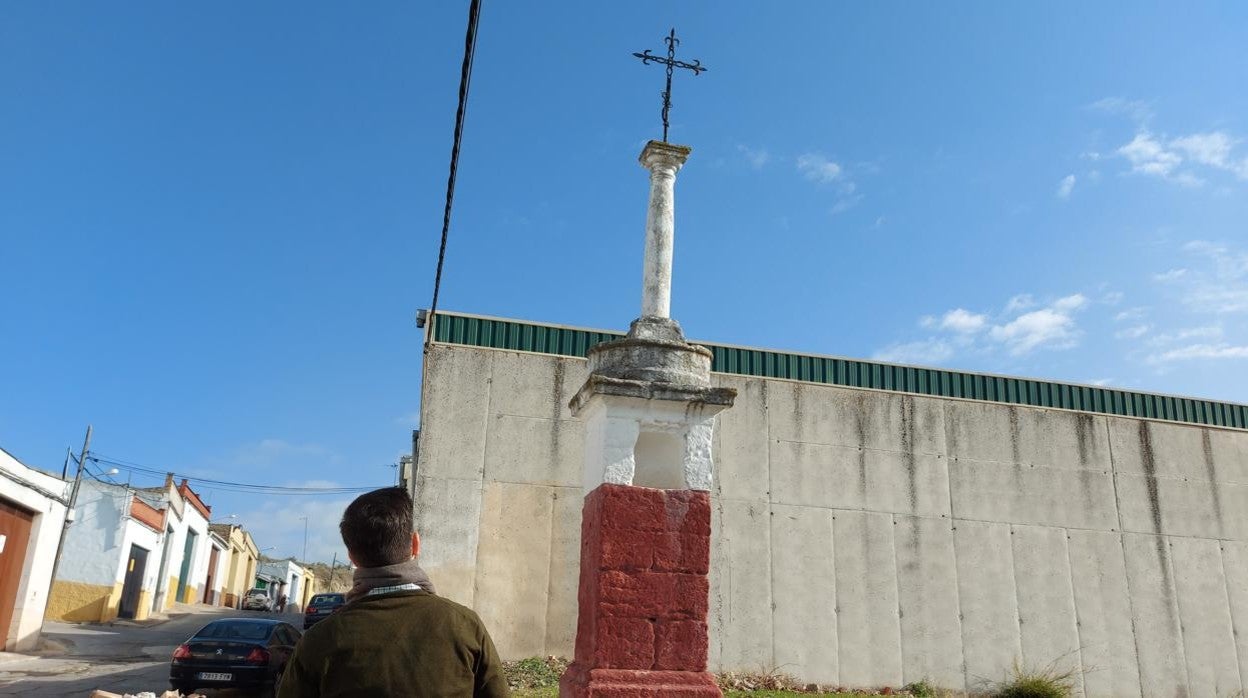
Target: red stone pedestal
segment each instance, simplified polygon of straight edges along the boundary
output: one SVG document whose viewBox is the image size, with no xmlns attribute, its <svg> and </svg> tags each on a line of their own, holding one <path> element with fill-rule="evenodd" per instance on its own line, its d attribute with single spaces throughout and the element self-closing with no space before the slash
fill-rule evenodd
<svg viewBox="0 0 1248 698">
<path fill-rule="evenodd" d="M 560 681 L 561 698 L 616 698 L 722 696 L 711 674 L 707 673 L 707 616 L 709 593 L 710 505 L 707 491 L 670 490 L 603 484 L 586 496 L 583 510 L 578 627 L 574 661 Z"/>
</svg>

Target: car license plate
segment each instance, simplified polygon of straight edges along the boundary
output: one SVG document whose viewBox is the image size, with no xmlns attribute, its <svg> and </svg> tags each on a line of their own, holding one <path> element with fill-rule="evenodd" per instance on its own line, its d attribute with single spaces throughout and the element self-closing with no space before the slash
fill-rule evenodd
<svg viewBox="0 0 1248 698">
<path fill-rule="evenodd" d="M 222 681 L 228 681 L 232 680 L 232 674 L 228 673 L 219 673 L 201 672 L 196 675 L 197 680 Z"/>
</svg>

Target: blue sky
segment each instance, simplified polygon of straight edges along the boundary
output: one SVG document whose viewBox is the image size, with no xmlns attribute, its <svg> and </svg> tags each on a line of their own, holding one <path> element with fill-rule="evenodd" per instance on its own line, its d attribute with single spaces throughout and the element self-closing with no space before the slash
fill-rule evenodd
<svg viewBox="0 0 1248 698">
<path fill-rule="evenodd" d="M 1237 401 L 1248 400 L 1248 120 L 1248 7 L 1242 4 L 792 3 L 485 3 L 442 298 L 444 309 L 619 329 L 638 313 L 646 179 L 635 158 L 645 140 L 658 136 L 662 70 L 630 57 L 678 27 L 683 57 L 701 59 L 710 72 L 676 78 L 671 140 L 695 147 L 680 177 L 673 313 L 696 339 L 1114 385 Z M 420 336 L 411 317 L 430 300 L 467 3 L 269 3 L 261 5 L 24 2 L 0 10 L 0 445 L 33 466 L 55 470 L 92 422 L 98 452 L 155 468 L 245 482 L 366 486 L 390 483 L 419 406 Z M 333 529 L 343 498 L 260 498 L 208 491 L 217 514 L 235 513 L 280 555 L 300 552 L 304 515 L 312 521 L 310 556 L 327 558 L 339 547 Z"/>
</svg>

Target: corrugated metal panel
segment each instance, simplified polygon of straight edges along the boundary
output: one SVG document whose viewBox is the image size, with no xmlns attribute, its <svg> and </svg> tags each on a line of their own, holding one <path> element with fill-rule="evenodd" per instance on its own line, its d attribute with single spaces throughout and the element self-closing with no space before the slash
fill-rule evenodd
<svg viewBox="0 0 1248 698">
<path fill-rule="evenodd" d="M 702 343 L 713 352 L 713 370 L 717 372 L 921 394 L 1075 410 L 1246 429 L 1248 425 L 1248 405 L 1144 393 L 1098 387 L 898 365 L 876 362 L 786 353 Z M 596 344 L 621 338 L 624 334 L 442 312 L 431 320 L 434 342 L 582 357 Z"/>
</svg>

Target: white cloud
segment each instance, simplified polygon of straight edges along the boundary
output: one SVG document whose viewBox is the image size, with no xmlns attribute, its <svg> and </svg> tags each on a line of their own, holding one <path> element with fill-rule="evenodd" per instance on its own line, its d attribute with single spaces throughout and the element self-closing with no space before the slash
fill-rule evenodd
<svg viewBox="0 0 1248 698">
<path fill-rule="evenodd" d="M 1115 337 L 1119 339 L 1137 339 L 1147 334 L 1152 326 L 1146 324 L 1142 324 L 1126 328 L 1115 333 Z"/>
<path fill-rule="evenodd" d="M 1223 336 L 1223 330 L 1221 326 L 1213 325 L 1182 329 L 1157 335 L 1149 340 L 1148 344 L 1152 346 L 1161 346 L 1194 339 L 1217 340 Z"/>
<path fill-rule="evenodd" d="M 1069 197 L 1076 183 L 1076 178 L 1074 174 L 1069 174 L 1059 182 L 1057 190 L 1057 196 L 1060 198 L 1065 199 Z"/>
<path fill-rule="evenodd" d="M 946 313 L 941 320 L 939 327 L 945 330 L 949 330 L 960 333 L 973 333 L 983 329 L 987 321 L 986 315 L 975 314 L 961 308 L 957 308 Z"/>
<path fill-rule="evenodd" d="M 954 349 L 950 344 L 936 338 L 908 343 L 896 343 L 876 352 L 873 356 L 874 360 L 896 363 L 919 364 L 938 364 L 946 361 L 954 355 Z"/>
<path fill-rule="evenodd" d="M 1164 282 L 1174 281 L 1181 278 L 1187 274 L 1188 270 L 1185 268 L 1175 268 L 1162 273 L 1152 275 L 1153 281 Z"/>
<path fill-rule="evenodd" d="M 768 150 L 764 148 L 755 149 L 745 145 L 738 145 L 737 149 L 745 158 L 748 163 L 755 169 L 760 169 L 766 165 L 770 160 L 770 154 Z"/>
<path fill-rule="evenodd" d="M 1124 300 L 1125 296 L 1122 292 L 1116 291 L 1111 291 L 1104 294 L 1101 299 L 1101 302 L 1107 305 L 1118 305 Z"/>
<path fill-rule="evenodd" d="M 1194 344 L 1169 350 L 1149 358 L 1152 363 L 1162 363 L 1176 361 L 1210 359 L 1248 359 L 1248 345 L 1237 346 L 1224 343 L 1217 344 Z"/>
<path fill-rule="evenodd" d="M 807 179 L 820 183 L 831 183 L 841 178 L 843 170 L 841 166 L 835 162 L 828 160 L 825 156 L 815 153 L 808 153 L 797 157 L 797 168 Z"/>
<path fill-rule="evenodd" d="M 1141 319 L 1147 314 L 1147 308 L 1141 307 L 1134 307 L 1119 312 L 1114 317 L 1115 322 L 1122 322 Z"/>
<path fill-rule="evenodd" d="M 278 438 L 267 438 L 253 443 L 247 444 L 235 450 L 231 460 L 237 465 L 275 466 L 292 463 L 301 459 L 313 458 L 332 460 L 336 458 L 326 447 L 316 444 L 297 444 Z"/>
<path fill-rule="evenodd" d="M 1016 356 L 1026 354 L 1040 348 L 1059 349 L 1071 348 L 1077 344 L 1079 334 L 1072 317 L 1061 309 L 1050 307 L 1026 313 L 1003 325 L 993 326 L 990 335 L 993 339 L 1005 345 L 1011 354 Z"/>
<path fill-rule="evenodd" d="M 1082 294 L 1076 293 L 1056 299 L 1045 307 L 1014 315 L 1035 306 L 1035 300 L 1028 294 L 1021 294 L 1010 299 L 1003 317 L 995 323 L 987 315 L 974 313 L 963 308 L 956 308 L 938 316 L 922 316 L 918 325 L 934 334 L 919 341 L 894 343 L 876 353 L 876 357 L 883 360 L 903 362 L 936 363 L 946 361 L 960 350 L 987 354 L 1001 349 L 1016 357 L 1041 349 L 1066 349 L 1076 345 L 1082 333 L 1076 325 L 1073 314 L 1087 306 L 1090 301 Z"/>
<path fill-rule="evenodd" d="M 1170 143 L 1171 147 L 1183 152 L 1193 161 L 1220 168 L 1228 168 L 1230 152 L 1235 143 L 1227 134 L 1220 132 L 1211 132 L 1200 134 L 1193 134 L 1173 139 Z"/>
<path fill-rule="evenodd" d="M 1034 298 L 1029 294 L 1018 294 L 1009 299 L 1005 307 L 1005 313 L 1011 313 L 1021 311 L 1035 306 Z"/>
<path fill-rule="evenodd" d="M 1124 157 L 1131 163 L 1133 172 L 1153 175 L 1166 178 L 1182 163 L 1182 157 L 1178 154 L 1168 150 L 1148 132 L 1142 131 L 1129 143 L 1119 148 L 1117 152 Z"/>
<path fill-rule="evenodd" d="M 1204 264 L 1198 267 L 1190 267 L 1189 272 L 1177 279 L 1176 288 L 1180 289 L 1182 301 L 1193 310 L 1204 313 L 1229 314 L 1248 312 L 1248 250 L 1238 249 L 1205 241 L 1192 241 L 1183 246 L 1184 251 L 1197 256 Z"/>
<path fill-rule="evenodd" d="M 330 563 L 336 553 L 339 564 L 345 562 L 345 547 L 342 543 L 338 527 L 343 512 L 354 496 L 341 497 L 275 497 L 267 499 L 257 508 L 238 512 L 237 522 L 247 528 L 253 535 L 259 548 L 271 548 L 263 553 L 274 558 L 303 557 L 306 516 L 307 560 Z M 336 487 L 337 483 L 312 481 L 289 483 L 294 486 L 311 487 Z M 378 479 L 385 478 L 384 472 Z"/>
<path fill-rule="evenodd" d="M 1118 114 L 1125 115 L 1139 122 L 1148 121 L 1152 116 L 1151 108 L 1146 102 L 1138 100 L 1129 100 L 1119 97 L 1107 97 L 1088 105 L 1089 108 L 1109 114 Z"/>
<path fill-rule="evenodd" d="M 1113 379 L 1109 378 L 1102 378 L 1100 379 L 1096 379 L 1089 381 L 1091 385 L 1102 387 L 1107 386 L 1113 383 Z"/>
<path fill-rule="evenodd" d="M 1196 165 L 1231 173 L 1242 179 L 1248 179 L 1248 157 L 1236 159 L 1231 152 L 1240 141 L 1221 131 L 1188 134 L 1167 140 L 1155 136 L 1147 130 L 1140 130 L 1129 143 L 1118 148 L 1116 152 L 1131 163 L 1131 172 L 1154 176 L 1186 186 L 1195 187 L 1203 185 L 1205 180 L 1189 169 L 1179 169 L 1183 164 Z"/>
</svg>

